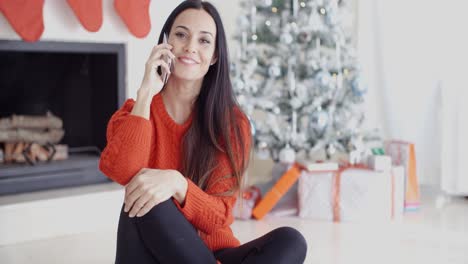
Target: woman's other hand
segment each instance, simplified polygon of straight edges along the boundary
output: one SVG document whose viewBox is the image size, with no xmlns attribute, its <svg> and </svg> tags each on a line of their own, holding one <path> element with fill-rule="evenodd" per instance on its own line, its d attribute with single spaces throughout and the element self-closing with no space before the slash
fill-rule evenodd
<svg viewBox="0 0 468 264">
<path fill-rule="evenodd" d="M 151 210 L 156 205 L 173 197 L 181 204 L 184 202 L 187 189 L 187 181 L 180 172 L 173 170 L 167 170 L 149 169 L 145 168 L 140 170 L 125 187 L 125 212 L 130 212 L 128 216 L 132 217 L 136 216 L 141 217 Z"/>
</svg>

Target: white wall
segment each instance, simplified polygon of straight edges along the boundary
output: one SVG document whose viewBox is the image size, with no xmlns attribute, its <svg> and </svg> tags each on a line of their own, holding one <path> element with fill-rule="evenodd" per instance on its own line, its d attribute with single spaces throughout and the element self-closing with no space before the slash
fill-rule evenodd
<svg viewBox="0 0 468 264">
<path fill-rule="evenodd" d="M 43 8 L 44 24 L 45 30 L 40 40 L 45 41 L 103 42 L 108 43 L 125 43 L 127 46 L 127 97 L 135 97 L 143 75 L 144 66 L 152 48 L 156 43 L 161 29 L 166 19 L 172 10 L 182 1 L 178 0 L 172 1 L 155 0 L 151 1 L 150 9 L 150 13 L 152 29 L 145 39 L 139 39 L 133 36 L 127 29 L 125 25 L 114 9 L 113 0 L 103 0 L 103 24 L 99 31 L 95 33 L 87 32 L 80 23 L 70 7 L 65 0 L 46 0 Z M 239 9 L 237 0 L 233 1 L 212 0 L 211 2 L 217 7 L 222 17 L 228 39 L 230 40 L 235 30 L 235 16 Z M 20 39 L 14 30 L 13 30 L 4 16 L 0 15 L 0 39 L 4 39 L 19 40 Z M 233 44 L 228 43 L 230 50 L 233 50 Z"/>
<path fill-rule="evenodd" d="M 359 56 L 366 72 L 372 81 L 370 85 L 376 94 L 374 101 L 388 137 L 415 142 L 420 182 L 424 184 L 438 184 L 440 180 L 440 132 L 442 128 L 439 118 L 441 89 L 444 89 L 444 82 L 454 83 L 453 77 L 457 77 L 458 85 L 453 89 L 464 89 L 465 84 L 459 74 L 466 70 L 468 35 L 465 28 L 468 21 L 466 14 L 468 2 L 455 0 L 391 0 L 358 0 L 358 44 Z"/>
</svg>

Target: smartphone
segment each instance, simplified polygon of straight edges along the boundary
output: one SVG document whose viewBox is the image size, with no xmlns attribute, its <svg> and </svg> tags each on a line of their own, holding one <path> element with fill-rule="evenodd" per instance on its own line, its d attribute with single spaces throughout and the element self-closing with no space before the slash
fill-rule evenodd
<svg viewBox="0 0 468 264">
<path fill-rule="evenodd" d="M 162 77 L 163 83 L 166 84 L 170 75 L 170 73 L 166 71 L 167 70 L 163 67 L 161 67 Z M 165 55 L 164 54 L 163 59 L 168 65 L 170 70 L 171 69 L 172 71 L 172 60 L 169 56 Z M 164 33 L 163 38 L 163 43 L 168 43 L 168 38 L 166 33 Z"/>
</svg>

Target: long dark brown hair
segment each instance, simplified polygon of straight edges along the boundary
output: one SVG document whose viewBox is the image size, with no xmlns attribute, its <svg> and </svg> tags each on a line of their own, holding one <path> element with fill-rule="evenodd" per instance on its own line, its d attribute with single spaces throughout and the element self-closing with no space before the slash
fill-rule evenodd
<svg viewBox="0 0 468 264">
<path fill-rule="evenodd" d="M 227 155 L 233 174 L 224 176 L 218 180 L 235 177 L 236 181 L 234 188 L 220 195 L 231 195 L 240 188 L 243 174 L 247 168 L 250 152 L 245 143 L 252 138 L 246 138 L 239 125 L 240 119 L 247 120 L 246 116 L 242 113 L 233 93 L 229 72 L 229 65 L 228 52 L 224 28 L 219 13 L 213 5 L 206 1 L 186 0 L 176 7 L 169 16 L 162 29 L 158 42 L 162 44 L 164 31 L 169 33 L 176 18 L 180 13 L 188 9 L 205 10 L 215 21 L 217 31 L 215 52 L 218 61 L 210 67 L 203 80 L 201 89 L 194 106 L 194 114 L 192 123 L 183 140 L 183 154 L 182 171 L 183 175 L 190 179 L 203 190 L 213 183 L 208 181 L 211 174 L 216 168 L 218 157 L 220 153 Z M 248 136 L 251 137 L 250 126 L 247 121 L 247 126 L 249 130 Z"/>
</svg>

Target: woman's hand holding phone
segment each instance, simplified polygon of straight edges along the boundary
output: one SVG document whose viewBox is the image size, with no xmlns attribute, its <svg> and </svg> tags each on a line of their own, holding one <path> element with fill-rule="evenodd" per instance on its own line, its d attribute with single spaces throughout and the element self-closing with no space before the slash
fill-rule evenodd
<svg viewBox="0 0 468 264">
<path fill-rule="evenodd" d="M 170 74 L 171 70 L 168 61 L 175 59 L 175 55 L 171 51 L 173 47 L 167 43 L 163 43 L 154 47 L 149 58 L 146 63 L 144 76 L 140 87 L 137 93 L 137 99 L 132 111 L 132 114 L 143 117 L 149 120 L 151 102 L 153 97 L 161 91 L 164 86 L 164 73 Z M 161 74 L 158 73 L 158 67 L 161 67 Z"/>
<path fill-rule="evenodd" d="M 154 47 L 150 56 L 146 64 L 144 77 L 140 89 L 147 93 L 151 98 L 155 95 L 159 93 L 162 89 L 164 85 L 164 74 L 166 73 L 171 74 L 170 64 L 170 60 L 174 59 L 175 55 L 171 52 L 172 46 L 166 43 L 167 44 L 162 43 Z M 161 75 L 157 73 L 158 67 L 161 67 Z"/>
</svg>

